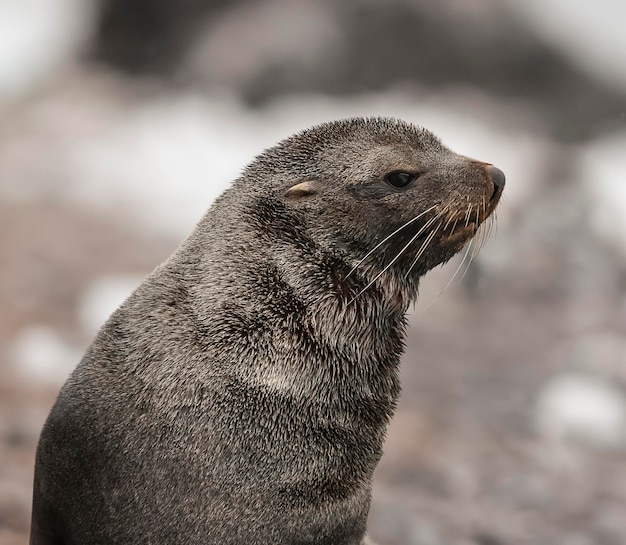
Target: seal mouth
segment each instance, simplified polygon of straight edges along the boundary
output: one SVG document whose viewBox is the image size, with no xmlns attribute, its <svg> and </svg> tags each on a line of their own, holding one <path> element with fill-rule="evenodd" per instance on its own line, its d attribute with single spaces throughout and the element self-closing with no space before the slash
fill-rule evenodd
<svg viewBox="0 0 626 545">
<path fill-rule="evenodd" d="M 480 203 L 468 203 L 465 212 L 460 212 L 451 213 L 446 215 L 446 220 L 442 228 L 443 234 L 448 236 L 455 235 L 461 232 L 470 233 L 475 233 L 483 222 L 491 215 L 494 210 L 498 199 L 492 204 L 493 197 L 487 204 L 484 200 Z"/>
<path fill-rule="evenodd" d="M 479 201 L 471 202 L 455 203 L 453 207 L 449 206 L 443 208 L 455 208 L 446 214 L 446 220 L 443 226 L 442 231 L 444 238 L 459 240 L 463 238 L 468 239 L 472 238 L 476 233 L 481 225 L 490 217 L 495 210 L 498 204 L 504 188 L 505 182 L 505 174 L 499 169 L 490 164 L 484 164 L 483 167 L 488 177 L 489 189 L 491 193 L 487 198 L 484 194 Z"/>
</svg>

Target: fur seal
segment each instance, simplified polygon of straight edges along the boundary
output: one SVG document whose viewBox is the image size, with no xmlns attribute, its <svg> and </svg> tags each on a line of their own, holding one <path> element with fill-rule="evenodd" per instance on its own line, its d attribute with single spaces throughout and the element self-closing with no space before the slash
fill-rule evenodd
<svg viewBox="0 0 626 545">
<path fill-rule="evenodd" d="M 358 118 L 323 124 L 290 137 L 257 157 L 220 197 L 177 251 L 151 274 L 105 324 L 62 389 L 41 434 L 36 460 L 31 545 L 183 544 L 188 545 L 355 545 L 368 542 L 365 536 L 373 472 L 381 456 L 385 431 L 400 392 L 398 367 L 404 339 L 407 307 L 416 299 L 419 277 L 459 251 L 496 207 L 504 186 L 504 174 L 493 166 L 451 152 L 432 133 L 399 120 Z"/>
</svg>

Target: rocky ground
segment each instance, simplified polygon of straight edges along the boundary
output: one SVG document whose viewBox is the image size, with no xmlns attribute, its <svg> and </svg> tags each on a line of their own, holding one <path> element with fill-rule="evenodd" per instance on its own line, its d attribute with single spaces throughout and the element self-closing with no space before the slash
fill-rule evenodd
<svg viewBox="0 0 626 545">
<path fill-rule="evenodd" d="M 412 316 L 402 371 L 403 393 L 375 480 L 369 533 L 383 545 L 623 545 L 626 541 L 626 289 L 625 90 L 589 73 L 548 45 L 553 39 L 525 25 L 513 0 L 431 3 L 391 1 L 381 7 L 367 0 L 347 3 L 273 0 L 255 2 L 102 0 L 99 11 L 83 0 L 39 0 L 48 10 L 26 12 L 27 30 L 47 18 L 58 24 L 54 40 L 40 46 L 48 77 L 22 76 L 20 94 L 7 81 L 7 62 L 0 42 L 0 545 L 27 544 L 35 446 L 40 429 L 60 386 L 99 326 L 142 276 L 167 257 L 213 199 L 256 152 L 292 132 L 322 120 L 353 115 L 396 115 L 431 128 L 457 151 L 493 162 L 507 173 L 507 188 L 499 212 L 498 229 L 465 275 L 448 284 L 459 262 L 430 273 Z M 35 66 L 31 49 L 17 47 L 24 65 Z M 53 60 L 60 36 L 65 36 L 63 62 Z M 0 11 L 0 25 L 10 13 Z"/>
</svg>

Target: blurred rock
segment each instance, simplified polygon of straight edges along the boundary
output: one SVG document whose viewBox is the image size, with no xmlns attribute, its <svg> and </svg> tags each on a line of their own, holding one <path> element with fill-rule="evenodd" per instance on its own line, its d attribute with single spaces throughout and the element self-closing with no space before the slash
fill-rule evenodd
<svg viewBox="0 0 626 545">
<path fill-rule="evenodd" d="M 376 543 L 391 545 L 396 544 L 401 545 L 447 545 L 451 542 L 446 538 L 441 530 L 436 527 L 428 517 L 417 517 L 411 510 L 397 504 L 385 505 L 379 501 L 374 507 L 370 516 L 370 527 L 376 528 L 376 532 L 372 536 Z"/>
<path fill-rule="evenodd" d="M 506 0 L 508 5 L 513 12 L 521 15 L 542 38 L 546 43 L 550 43 L 562 53 L 564 57 L 585 69 L 589 73 L 622 90 L 626 90 L 626 37 L 623 31 L 623 22 L 626 17 L 626 7 L 621 3 L 617 3 L 612 0 L 599 0 L 591 4 L 585 1 L 557 0 L 526 0 L 522 2 L 518 0 Z"/>
<path fill-rule="evenodd" d="M 601 329 L 587 331 L 566 339 L 556 346 L 552 357 L 554 369 L 567 369 L 571 371 L 595 376 L 612 383 L 622 388 L 626 388 L 626 337 L 617 327 L 610 329 L 605 327 Z"/>
<path fill-rule="evenodd" d="M 222 9 L 239 3 L 226 0 L 161 0 L 157 2 L 150 0 L 100 0 L 101 13 L 92 48 L 92 55 L 96 60 L 106 62 L 135 74 L 155 73 L 172 71 L 180 63 L 181 59 L 195 41 L 209 19 L 216 17 Z"/>
<path fill-rule="evenodd" d="M 31 495 L 16 480 L 2 480 L 0 483 L 0 543 L 3 545 L 11 541 L 4 541 L 5 536 L 8 537 L 14 533 L 19 535 L 28 530 L 30 522 L 29 510 L 31 499 Z"/>
<path fill-rule="evenodd" d="M 282 81 L 292 75 L 293 79 L 289 86 L 299 87 L 297 79 L 307 70 L 322 76 L 333 69 L 338 61 L 336 54 L 344 48 L 345 30 L 341 25 L 331 4 L 306 0 L 267 0 L 255 3 L 241 3 L 208 22 L 207 29 L 198 39 L 185 63 L 185 78 L 208 87 L 222 89 L 227 92 L 247 90 L 257 82 L 266 80 L 273 72 Z"/>
<path fill-rule="evenodd" d="M 564 140 L 580 140 L 618 126 L 626 95 L 626 91 L 613 89 L 574 67 L 569 59 L 547 46 L 537 30 L 531 32 L 504 0 L 475 0 L 471 2 L 422 3 L 397 0 L 383 3 L 360 0 L 350 2 L 265 0 L 261 2 L 200 2 L 196 0 L 151 2 L 144 0 L 106 0 L 94 48 L 96 59 L 103 60 L 132 74 L 154 74 L 189 85 L 205 84 L 245 98 L 252 105 L 298 93 L 354 94 L 377 91 L 408 84 L 425 86 L 437 91 L 452 87 L 475 87 L 492 96 L 506 98 L 540 113 L 552 135 Z"/>
</svg>

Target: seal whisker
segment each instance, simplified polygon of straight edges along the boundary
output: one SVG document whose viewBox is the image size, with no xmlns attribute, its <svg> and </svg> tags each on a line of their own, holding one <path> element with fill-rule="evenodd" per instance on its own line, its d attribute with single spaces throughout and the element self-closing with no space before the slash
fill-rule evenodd
<svg viewBox="0 0 626 545">
<path fill-rule="evenodd" d="M 486 234 L 484 238 L 483 246 L 490 237 L 491 237 L 493 230 L 495 222 L 493 217 L 490 217 L 487 226 Z"/>
<path fill-rule="evenodd" d="M 497 233 L 498 221 L 496 215 L 493 215 L 490 219 L 490 237 L 493 232 L 494 237 Z"/>
<path fill-rule="evenodd" d="M 468 272 L 471 265 L 475 257 L 474 255 L 470 255 L 470 259 L 469 259 L 464 271 L 463 272 L 459 280 L 459 283 L 461 283 Z M 475 242 L 476 241 L 472 240 L 470 246 L 475 246 Z"/>
<path fill-rule="evenodd" d="M 427 247 L 433 239 L 436 233 L 441 226 L 441 223 L 439 223 L 436 228 L 434 228 L 425 240 L 411 264 L 409 268 L 404 275 L 405 279 L 410 273 Z"/>
<path fill-rule="evenodd" d="M 477 257 L 482 250 L 487 241 L 491 236 L 494 224 L 494 219 L 492 215 L 487 223 L 483 223 L 479 229 L 478 238 L 477 248 L 474 254 L 473 258 Z"/>
<path fill-rule="evenodd" d="M 388 240 L 411 224 L 424 215 L 434 209 L 438 205 L 434 205 L 429 208 L 425 210 L 407 222 L 387 236 L 381 241 L 373 248 L 361 259 L 357 262 L 355 266 L 349 271 L 345 278 L 350 277 L 365 260 L 381 246 Z"/>
<path fill-rule="evenodd" d="M 463 280 L 467 272 L 472 265 L 472 261 L 474 261 L 474 256 L 470 256 L 470 258 L 464 271 L 463 272 L 463 273 L 459 279 L 459 283 L 464 281 Z"/>
<path fill-rule="evenodd" d="M 474 257 L 478 256 L 484 246 L 490 235 L 490 223 L 485 223 L 480 226 L 477 234 L 478 241 L 476 245 L 476 249 Z"/>
<path fill-rule="evenodd" d="M 449 215 L 448 212 L 451 208 L 454 200 L 450 200 L 440 211 L 437 215 L 440 219 L 441 218 L 446 214 L 448 218 L 445 225 L 443 229 L 445 231 L 448 225 L 452 220 L 453 216 Z"/>
<path fill-rule="evenodd" d="M 446 230 L 447 230 L 449 224 L 455 219 L 454 216 L 450 215 L 449 217 L 448 215 L 448 219 L 443 227 L 444 232 Z M 452 203 L 453 202 L 450 202 L 450 206 Z"/>
<path fill-rule="evenodd" d="M 490 228 L 490 223 L 489 225 L 488 223 L 483 231 L 480 241 L 480 243 L 478 252 L 479 254 L 482 250 L 487 240 L 489 239 L 491 231 Z"/>
<path fill-rule="evenodd" d="M 462 268 L 472 249 L 472 245 L 473 239 L 467 246 L 464 253 L 462 258 L 459 263 L 455 271 L 449 280 L 436 297 L 426 306 L 424 310 L 428 310 L 435 302 L 439 297 L 445 293 L 452 283 Z"/>
<path fill-rule="evenodd" d="M 472 260 L 476 258 L 480 252 L 482 248 L 485 238 L 485 229 L 481 226 L 474 237 L 471 242 L 472 244 L 472 257 L 471 255 Z"/>
<path fill-rule="evenodd" d="M 396 255 L 384 268 L 381 272 L 376 275 L 374 279 L 369 282 L 363 289 L 356 294 L 356 296 L 349 302 L 351 303 L 370 287 L 395 263 L 410 246 L 414 242 L 439 216 L 434 216 L 423 226 L 418 231 L 409 241 Z"/>
<path fill-rule="evenodd" d="M 468 207 L 465 217 L 465 227 L 467 227 L 468 226 L 471 213 L 471 211 L 473 207 L 472 203 L 470 203 L 469 202 Z"/>
</svg>

